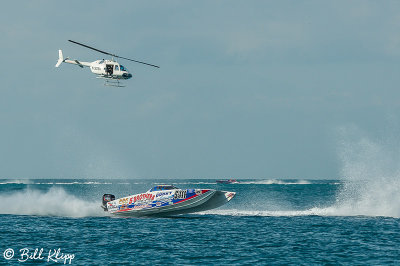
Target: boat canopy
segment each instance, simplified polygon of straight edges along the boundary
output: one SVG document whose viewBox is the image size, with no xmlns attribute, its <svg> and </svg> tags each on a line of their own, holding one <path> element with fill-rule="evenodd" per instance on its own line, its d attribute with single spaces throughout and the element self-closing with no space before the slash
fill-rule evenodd
<svg viewBox="0 0 400 266">
<path fill-rule="evenodd" d="M 156 186 L 150 189 L 149 192 L 158 191 L 169 190 L 178 189 L 178 188 L 172 185 L 159 185 L 157 186 Z"/>
</svg>

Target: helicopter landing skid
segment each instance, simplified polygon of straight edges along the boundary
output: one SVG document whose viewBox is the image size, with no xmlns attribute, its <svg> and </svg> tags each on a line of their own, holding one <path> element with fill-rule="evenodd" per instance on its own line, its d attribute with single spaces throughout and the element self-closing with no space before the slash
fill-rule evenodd
<svg viewBox="0 0 400 266">
<path fill-rule="evenodd" d="M 104 81 L 104 86 L 120 87 L 124 87 L 126 86 L 121 83 L 123 82 L 121 82 L 117 79 L 118 80 L 106 79 Z"/>
</svg>

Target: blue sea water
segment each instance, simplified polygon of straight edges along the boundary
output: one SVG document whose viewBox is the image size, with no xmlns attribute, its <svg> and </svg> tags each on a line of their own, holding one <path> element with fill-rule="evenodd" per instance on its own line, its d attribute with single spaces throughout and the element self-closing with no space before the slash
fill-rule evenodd
<svg viewBox="0 0 400 266">
<path fill-rule="evenodd" d="M 47 263 L 50 252 L 50 264 L 55 264 L 55 250 L 60 249 L 58 264 L 64 264 L 61 253 L 73 255 L 74 259 L 65 259 L 66 263 L 77 265 L 119 265 L 176 264 L 191 265 L 200 263 L 216 265 L 232 265 L 329 264 L 367 264 L 371 265 L 400 264 L 400 213 L 399 182 L 366 181 L 332 180 L 244 180 L 239 184 L 216 184 L 215 180 L 197 179 L 156 180 L 146 179 L 119 180 L 113 179 L 44 179 L 24 180 L 2 179 L 0 183 L 0 227 L 1 233 L 0 264 L 28 264 Z M 201 213 L 165 218 L 117 218 L 108 216 L 100 207 L 102 193 L 112 193 L 119 197 L 144 192 L 152 186 L 161 183 L 168 183 L 183 188 L 211 188 L 238 192 L 233 200 L 220 208 Z M 34 249 L 43 249 L 42 256 L 34 255 Z M 27 258 L 24 253 L 32 256 Z"/>
</svg>

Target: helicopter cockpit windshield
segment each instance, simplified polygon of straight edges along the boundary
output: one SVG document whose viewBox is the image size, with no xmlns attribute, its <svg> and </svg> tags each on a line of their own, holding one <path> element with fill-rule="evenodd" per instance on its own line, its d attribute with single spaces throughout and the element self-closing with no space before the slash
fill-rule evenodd
<svg viewBox="0 0 400 266">
<path fill-rule="evenodd" d="M 127 71 L 127 69 L 122 65 L 120 65 L 120 70 L 123 71 Z"/>
</svg>

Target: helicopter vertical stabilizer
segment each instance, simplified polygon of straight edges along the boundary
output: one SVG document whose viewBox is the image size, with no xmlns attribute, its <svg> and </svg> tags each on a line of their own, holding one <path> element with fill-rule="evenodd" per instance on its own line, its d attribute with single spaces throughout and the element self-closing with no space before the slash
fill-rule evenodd
<svg viewBox="0 0 400 266">
<path fill-rule="evenodd" d="M 59 67 L 60 65 L 64 60 L 62 52 L 62 50 L 59 50 L 59 58 L 56 65 L 55 66 L 55 67 Z"/>
</svg>

